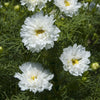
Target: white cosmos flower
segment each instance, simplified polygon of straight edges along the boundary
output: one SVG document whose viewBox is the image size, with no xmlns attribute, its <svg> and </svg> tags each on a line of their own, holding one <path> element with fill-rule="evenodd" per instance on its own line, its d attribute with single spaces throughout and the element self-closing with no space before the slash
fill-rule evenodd
<svg viewBox="0 0 100 100">
<path fill-rule="evenodd" d="M 36 6 L 38 6 L 38 7 L 40 10 L 46 5 L 44 4 L 48 2 L 46 1 L 52 1 L 50 0 L 20 0 L 21 4 L 22 5 L 26 5 L 27 6 L 29 11 L 34 11 Z"/>
<path fill-rule="evenodd" d="M 53 25 L 55 21 L 54 19 L 53 21 L 53 16 L 50 16 L 50 17 L 47 15 L 43 16 L 43 13 L 38 13 L 36 14 L 31 17 L 26 18 L 25 23 L 24 21 L 24 25 L 22 25 L 22 28 L 20 34 L 22 38 L 22 41 L 28 50 L 30 50 L 34 53 L 35 52 L 40 52 L 44 47 L 46 50 L 49 49 L 54 46 L 54 41 L 58 41 L 57 40 L 59 36 L 58 32 L 60 32 L 60 30 L 54 25 Z"/>
<path fill-rule="evenodd" d="M 50 91 L 52 88 L 53 84 L 49 82 L 49 81 L 55 76 L 48 71 L 49 70 L 44 70 L 42 67 L 42 65 L 37 63 L 32 63 L 28 62 L 23 64 L 21 64 L 23 65 L 19 67 L 22 72 L 22 74 L 18 73 L 15 74 L 14 77 L 19 79 L 20 80 L 19 84 L 18 84 L 22 91 L 28 90 L 28 89 L 33 92 L 36 93 L 38 90 L 38 92 L 42 92 L 44 89 L 48 89 Z"/>
<path fill-rule="evenodd" d="M 82 73 L 88 70 L 89 66 L 88 64 L 90 63 L 90 60 L 87 58 L 90 57 L 90 52 L 85 50 L 85 47 L 84 47 L 80 45 L 74 44 L 72 48 L 72 46 L 67 47 L 69 48 L 65 48 L 64 47 L 63 52 L 60 57 L 61 62 L 62 60 L 64 70 L 67 71 L 71 72 L 69 73 L 75 76 L 82 76 Z"/>
<path fill-rule="evenodd" d="M 59 7 L 60 11 L 63 12 L 68 16 L 72 17 L 74 13 L 75 14 L 76 14 L 79 8 L 82 6 L 81 3 L 78 3 L 77 0 L 54 0 L 54 4 Z"/>
</svg>

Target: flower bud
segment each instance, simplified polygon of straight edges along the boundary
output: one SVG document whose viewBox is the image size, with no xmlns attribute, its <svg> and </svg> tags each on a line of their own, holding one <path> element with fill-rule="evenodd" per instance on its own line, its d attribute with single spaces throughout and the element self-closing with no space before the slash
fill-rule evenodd
<svg viewBox="0 0 100 100">
<path fill-rule="evenodd" d="M 3 51 L 3 49 L 1 45 L 0 47 L 0 53 L 4 52 Z"/>
<path fill-rule="evenodd" d="M 64 20 L 64 17 L 62 17 L 61 20 Z"/>
<path fill-rule="evenodd" d="M 19 5 L 15 5 L 14 8 L 14 10 L 19 10 L 20 6 Z"/>
<path fill-rule="evenodd" d="M 6 8 L 7 7 L 9 6 L 9 2 L 5 2 L 4 4 Z"/>
<path fill-rule="evenodd" d="M 94 62 L 96 63 L 92 63 L 91 66 L 92 70 L 97 70 L 100 66 L 98 62 Z"/>
<path fill-rule="evenodd" d="M 88 24 L 89 28 L 92 28 L 92 25 L 90 24 Z"/>
<path fill-rule="evenodd" d="M 82 77 L 82 81 L 86 81 L 87 79 L 87 77 Z"/>
</svg>

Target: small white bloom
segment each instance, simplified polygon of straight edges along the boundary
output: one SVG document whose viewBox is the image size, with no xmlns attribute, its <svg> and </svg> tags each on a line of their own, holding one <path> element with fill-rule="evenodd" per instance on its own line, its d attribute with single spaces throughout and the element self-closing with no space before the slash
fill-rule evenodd
<svg viewBox="0 0 100 100">
<path fill-rule="evenodd" d="M 32 63 L 28 62 L 23 64 L 21 64 L 23 65 L 19 67 L 22 72 L 22 74 L 18 73 L 15 74 L 14 77 L 19 79 L 20 80 L 19 84 L 18 84 L 22 91 L 28 90 L 28 89 L 33 92 L 36 93 L 38 90 L 38 92 L 42 92 L 44 89 L 48 89 L 50 91 L 52 88 L 53 84 L 49 82 L 49 81 L 55 76 L 48 71 L 49 70 L 44 70 L 42 67 L 42 65 L 37 63 Z"/>
<path fill-rule="evenodd" d="M 44 47 L 46 50 L 49 49 L 54 46 L 54 41 L 57 41 L 59 36 L 58 32 L 60 32 L 60 30 L 54 25 L 53 25 L 55 21 L 54 19 L 53 21 L 53 16 L 50 16 L 50 17 L 47 15 L 43 16 L 43 13 L 36 13 L 38 14 L 34 15 L 30 18 L 31 17 L 26 18 L 26 19 L 23 26 L 22 27 L 20 34 L 22 38 L 22 41 L 28 50 L 32 51 L 33 53 L 36 52 L 40 52 Z"/>
<path fill-rule="evenodd" d="M 82 6 L 81 3 L 78 3 L 77 0 L 54 0 L 54 4 L 59 7 L 60 11 L 63 12 L 68 16 L 72 17 L 74 13 L 75 14 L 76 14 L 79 8 Z"/>
<path fill-rule="evenodd" d="M 88 7 L 88 3 L 83 3 L 83 7 L 86 7 L 84 8 Z"/>
<path fill-rule="evenodd" d="M 100 8 L 100 5 L 98 4 L 97 3 L 97 7 Z"/>
<path fill-rule="evenodd" d="M 89 6 L 89 10 L 92 11 L 92 9 L 96 7 L 96 3 L 92 2 L 91 2 Z"/>
<path fill-rule="evenodd" d="M 88 64 L 90 63 L 90 60 L 87 58 L 90 57 L 90 52 L 85 50 L 85 48 L 83 46 L 79 45 L 77 47 L 77 44 L 74 44 L 72 48 L 72 46 L 67 47 L 69 48 L 65 48 L 64 47 L 63 52 L 60 57 L 61 62 L 62 60 L 64 70 L 67 71 L 69 71 L 72 75 L 76 76 L 80 76 L 78 75 L 82 76 L 82 73 L 88 70 L 89 66 Z"/>
<path fill-rule="evenodd" d="M 100 5 L 98 3 L 97 6 L 95 2 L 91 2 L 90 4 L 88 3 L 83 3 L 83 5 L 86 9 L 87 8 L 89 4 L 89 10 L 92 11 L 95 7 L 96 9 L 96 10 L 100 12 Z"/>
<path fill-rule="evenodd" d="M 20 0 L 21 4 L 22 5 L 26 5 L 27 6 L 29 11 L 34 11 L 36 6 L 38 6 L 38 7 L 40 10 L 46 5 L 44 4 L 48 2 L 46 1 L 52 1 L 50 0 Z"/>
<path fill-rule="evenodd" d="M 97 3 L 97 8 L 100 13 L 100 5 L 98 4 Z"/>
<path fill-rule="evenodd" d="M 0 8 L 4 7 L 1 5 L 1 1 L 0 3 Z"/>
</svg>

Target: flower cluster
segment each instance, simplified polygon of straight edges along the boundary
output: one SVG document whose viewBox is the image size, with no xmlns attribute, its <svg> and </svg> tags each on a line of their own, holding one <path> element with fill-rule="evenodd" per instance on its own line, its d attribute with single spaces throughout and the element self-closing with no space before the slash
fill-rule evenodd
<svg viewBox="0 0 100 100">
<path fill-rule="evenodd" d="M 46 50 L 54 47 L 54 42 L 58 40 L 60 31 L 60 29 L 55 25 L 54 24 L 55 21 L 53 15 L 47 16 L 49 15 L 43 15 L 43 12 L 39 12 L 41 13 L 37 13 L 32 16 L 27 18 L 22 26 L 20 34 L 22 41 L 28 50 L 29 50 L 33 53 L 35 52 L 39 52 L 45 48 Z M 14 77 L 19 79 L 20 80 L 19 84 L 18 84 L 22 91 L 30 89 L 29 90 L 35 93 L 38 91 L 38 92 L 42 92 L 45 89 L 51 90 L 53 85 L 53 84 L 49 82 L 54 76 L 54 74 L 51 74 L 48 70 L 44 70 L 44 69 L 41 64 L 28 62 L 19 67 L 22 72 L 22 74 L 18 73 L 16 73 Z M 63 53 L 61 54 L 60 59 L 63 64 L 63 67 L 65 71 L 69 71 L 69 73 L 75 76 L 82 76 L 83 73 L 89 69 L 90 59 L 89 61 L 90 54 L 91 56 L 90 52 L 85 50 L 85 49 L 86 48 L 81 45 L 74 44 L 74 45 L 63 49 Z M 72 17 L 72 16 L 77 14 L 78 13 L 78 9 L 82 6 L 81 3 L 77 2 L 77 0 L 54 0 L 54 4 L 59 7 L 60 11 L 65 13 L 68 16 Z M 45 6 L 45 3 L 47 3 L 47 1 L 52 1 L 50 0 L 21 0 L 21 4 L 27 6 L 29 10 L 34 11 L 34 10 L 37 5 L 40 10 Z"/>
<path fill-rule="evenodd" d="M 38 6 L 38 7 L 40 10 L 46 5 L 44 4 L 48 2 L 46 1 L 52 1 L 50 0 L 20 0 L 21 4 L 22 5 L 26 5 L 28 8 L 28 10 L 33 11 L 34 11 L 36 6 Z"/>
<path fill-rule="evenodd" d="M 77 1 L 79 0 L 54 0 L 54 4 L 58 7 L 59 7 L 60 11 L 65 13 L 66 15 L 72 17 L 72 16 L 77 14 L 78 10 L 82 5 L 82 4 Z M 36 6 L 41 10 L 45 5 L 46 2 L 47 4 L 47 1 L 52 1 L 50 0 L 21 0 L 20 3 L 21 1 L 21 5 L 26 5 L 28 8 L 28 10 L 33 11 L 34 11 Z"/>
</svg>

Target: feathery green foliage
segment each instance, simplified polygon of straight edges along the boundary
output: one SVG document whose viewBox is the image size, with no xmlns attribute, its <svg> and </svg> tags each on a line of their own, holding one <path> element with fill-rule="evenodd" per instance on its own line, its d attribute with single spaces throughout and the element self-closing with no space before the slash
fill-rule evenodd
<svg viewBox="0 0 100 100">
<path fill-rule="evenodd" d="M 78 76 L 78 77 L 73 76 L 67 72 L 64 71 L 62 66 L 63 66 L 59 58 L 64 48 L 69 47 L 67 46 L 72 45 L 75 43 L 83 45 L 87 50 L 91 52 L 91 58 L 90 56 L 91 63 L 98 62 L 100 65 L 100 15 L 100 11 L 97 11 L 97 10 L 95 6 L 92 10 L 80 8 L 79 10 L 79 14 L 77 16 L 73 16 L 72 18 L 68 17 L 63 13 L 60 12 L 59 8 L 58 8 L 54 5 L 52 0 L 52 2 L 48 2 L 44 8 L 43 9 L 44 14 L 54 14 L 54 18 L 56 19 L 55 24 L 61 31 L 59 34 L 60 36 L 57 42 L 55 42 L 54 48 L 52 48 L 48 50 L 43 49 L 41 52 L 37 53 L 32 53 L 26 49 L 23 44 L 20 35 L 20 30 L 22 25 L 24 24 L 24 20 L 39 11 L 40 10 L 36 8 L 34 12 L 28 11 L 26 7 L 20 5 L 20 0 L 13 0 L 7 1 L 5 0 L 1 0 L 1 4 L 4 6 L 0 9 L 0 45 L 3 49 L 3 51 L 0 55 L 0 100 L 100 100 L 100 69 L 94 70 L 95 71 L 90 70 L 84 73 L 82 77 Z M 29 91 L 26 91 L 22 92 L 18 86 L 18 80 L 14 78 L 14 73 L 20 71 L 19 66 L 25 62 L 28 62 L 26 61 L 37 62 L 38 62 L 42 64 L 45 68 L 50 70 L 55 76 L 53 80 L 51 82 L 53 83 L 53 87 L 51 91 L 46 90 L 40 93 L 35 94 Z M 19 5 L 19 9 L 18 10 L 14 9 L 14 6 L 18 4 Z M 100 0 L 96 0 L 93 2 L 100 4 Z M 5 2 L 9 2 L 9 6 L 5 6 Z M 86 2 L 90 0 L 88 0 L 83 1 Z M 78 1 L 82 2 L 82 0 Z"/>
</svg>

